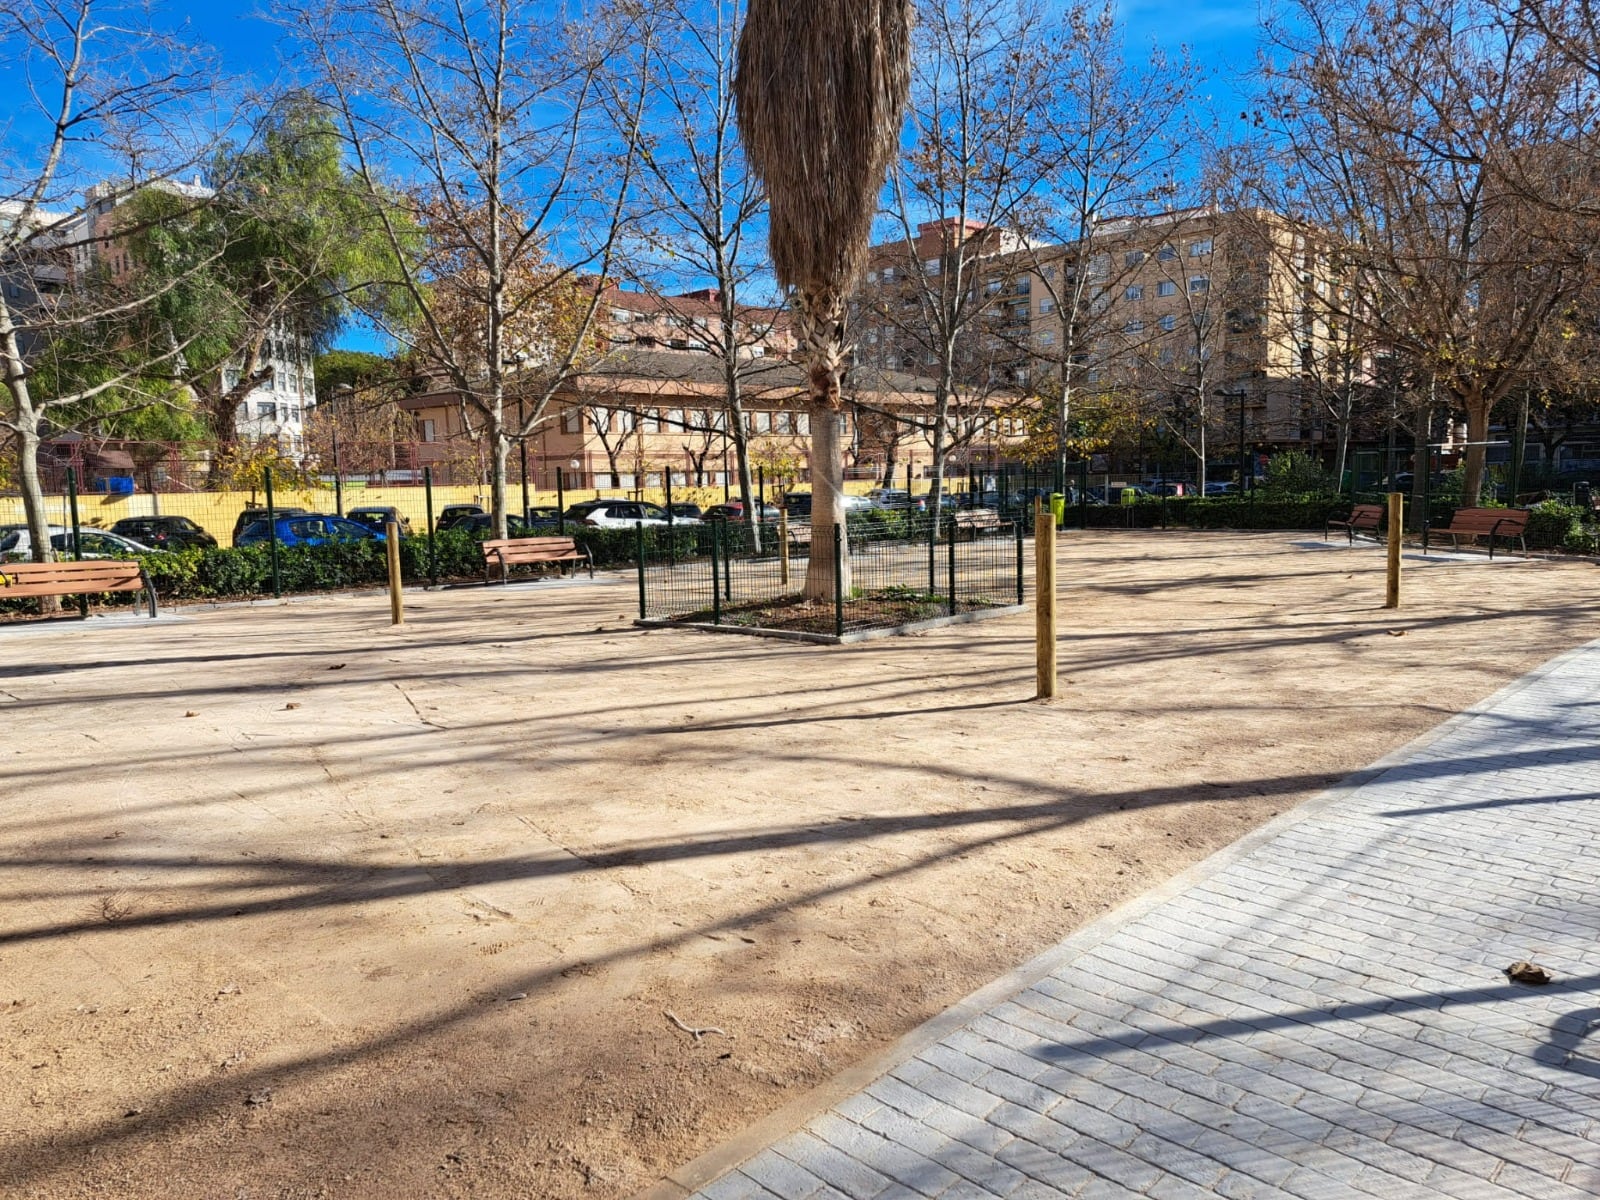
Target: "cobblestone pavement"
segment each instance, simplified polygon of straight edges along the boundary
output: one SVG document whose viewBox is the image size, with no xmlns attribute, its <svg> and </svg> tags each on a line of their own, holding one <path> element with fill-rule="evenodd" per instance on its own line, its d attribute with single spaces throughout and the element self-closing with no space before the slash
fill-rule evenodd
<svg viewBox="0 0 1600 1200">
<path fill-rule="evenodd" d="M 945 1025 L 859 1091 L 702 1188 L 702 1200 L 1029 1197 L 1592 1197 L 1600 1193 L 1600 792 L 1600 642 L 1558 659 L 1360 778 L 1283 817 L 1133 909 L 1083 931 L 1022 972 L 1009 995 Z M 1537 988 L 1509 982 L 1501 969 L 1525 958 L 1549 967 L 1556 982 Z M 736 1144 L 700 1163 L 700 1179 L 743 1153 Z"/>
</svg>

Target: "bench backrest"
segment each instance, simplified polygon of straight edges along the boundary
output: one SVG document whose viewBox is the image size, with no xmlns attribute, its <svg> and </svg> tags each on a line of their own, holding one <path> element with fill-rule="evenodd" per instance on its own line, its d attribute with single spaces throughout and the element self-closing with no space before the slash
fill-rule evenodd
<svg viewBox="0 0 1600 1200">
<path fill-rule="evenodd" d="M 138 562 L 107 560 L 0 563 L 0 599 L 114 591 L 141 591 L 146 585 Z"/>
<path fill-rule="evenodd" d="M 1384 506 L 1377 504 L 1356 504 L 1352 509 L 1348 522 L 1350 526 L 1360 528 L 1370 527 L 1375 528 L 1380 524 L 1385 512 Z"/>
<path fill-rule="evenodd" d="M 1516 536 L 1524 532 L 1529 516 L 1528 511 L 1523 509 L 1483 508 L 1465 508 L 1456 510 L 1451 519 L 1448 531 L 1454 532 Z"/>
<path fill-rule="evenodd" d="M 532 561 L 582 555 L 573 537 L 556 537 L 489 539 L 482 542 L 485 559 Z"/>
</svg>

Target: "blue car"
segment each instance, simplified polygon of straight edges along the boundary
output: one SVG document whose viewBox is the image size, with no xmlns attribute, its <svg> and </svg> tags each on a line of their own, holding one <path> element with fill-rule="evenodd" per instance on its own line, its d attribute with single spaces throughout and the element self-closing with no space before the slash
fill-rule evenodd
<svg viewBox="0 0 1600 1200">
<path fill-rule="evenodd" d="M 358 522 L 335 516 L 308 514 L 296 514 L 278 517 L 275 522 L 277 541 L 284 546 L 318 545 L 364 541 L 385 542 L 385 535 Z M 269 523 L 259 519 L 247 526 L 236 539 L 236 546 L 266 544 L 269 540 Z"/>
</svg>

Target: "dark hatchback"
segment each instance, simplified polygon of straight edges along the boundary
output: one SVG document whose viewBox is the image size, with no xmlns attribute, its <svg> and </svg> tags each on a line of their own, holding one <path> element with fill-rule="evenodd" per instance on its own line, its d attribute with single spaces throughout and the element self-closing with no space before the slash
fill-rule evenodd
<svg viewBox="0 0 1600 1200">
<path fill-rule="evenodd" d="M 124 518 L 116 522 L 111 528 L 111 532 L 158 549 L 175 550 L 194 548 L 210 549 L 218 547 L 217 539 L 190 518 L 181 516 L 149 516 Z"/>
</svg>

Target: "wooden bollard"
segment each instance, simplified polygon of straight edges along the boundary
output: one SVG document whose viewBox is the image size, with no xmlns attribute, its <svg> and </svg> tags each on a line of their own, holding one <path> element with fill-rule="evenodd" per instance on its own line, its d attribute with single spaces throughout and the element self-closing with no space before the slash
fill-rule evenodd
<svg viewBox="0 0 1600 1200">
<path fill-rule="evenodd" d="M 404 625 L 403 605 L 401 581 L 400 540 L 400 529 L 397 521 L 389 520 L 386 524 L 386 547 L 391 604 L 392 624 L 396 626 Z"/>
<path fill-rule="evenodd" d="M 1390 492 L 1388 496 L 1387 523 L 1387 579 L 1385 609 L 1396 609 L 1400 608 L 1400 592 L 1402 519 L 1403 493 Z"/>
<path fill-rule="evenodd" d="M 1051 699 L 1057 695 L 1057 607 L 1056 584 L 1056 531 L 1054 514 L 1041 503 L 1037 508 L 1035 524 L 1036 578 L 1036 621 L 1037 699 Z"/>
</svg>

